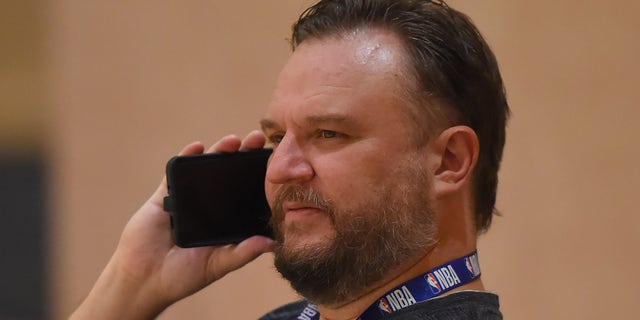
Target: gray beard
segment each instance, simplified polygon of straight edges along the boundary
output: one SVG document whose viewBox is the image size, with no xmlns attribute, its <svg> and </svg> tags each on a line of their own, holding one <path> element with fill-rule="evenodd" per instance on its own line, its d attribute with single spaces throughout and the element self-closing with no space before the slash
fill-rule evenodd
<svg viewBox="0 0 640 320">
<path fill-rule="evenodd" d="M 422 173 L 415 170 L 404 170 L 403 179 L 397 179 L 397 185 L 384 187 L 373 195 L 373 200 L 348 212 L 337 211 L 330 201 L 314 191 L 297 186 L 284 186 L 278 195 L 273 210 L 273 223 L 276 234 L 275 264 L 276 268 L 298 293 L 313 303 L 329 306 L 339 306 L 355 300 L 366 293 L 391 271 L 403 265 L 410 265 L 427 252 L 435 243 L 436 236 L 433 211 L 429 205 L 428 192 L 428 180 Z M 282 204 L 284 200 L 303 201 L 313 201 L 317 207 L 327 214 L 334 227 L 336 236 L 332 240 L 307 246 L 301 249 L 288 248 L 286 241 L 286 233 L 282 225 L 284 215 Z"/>
</svg>

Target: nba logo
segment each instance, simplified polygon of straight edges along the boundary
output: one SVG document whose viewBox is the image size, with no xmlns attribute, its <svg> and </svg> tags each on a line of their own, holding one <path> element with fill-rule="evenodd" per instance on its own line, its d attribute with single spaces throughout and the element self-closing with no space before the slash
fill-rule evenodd
<svg viewBox="0 0 640 320">
<path fill-rule="evenodd" d="M 381 298 L 378 304 L 378 308 L 383 311 L 387 313 L 391 313 L 392 311 L 390 307 L 385 298 Z"/>
<path fill-rule="evenodd" d="M 466 258 L 465 259 L 465 265 L 467 269 L 472 277 L 476 277 L 480 275 L 480 267 L 479 267 L 477 255 L 474 254 Z"/>
<path fill-rule="evenodd" d="M 472 262 L 470 258 L 468 257 L 466 258 L 465 259 L 465 264 L 468 270 L 472 276 L 475 276 L 476 273 L 472 264 Z"/>
<path fill-rule="evenodd" d="M 441 290 L 442 290 L 440 285 L 433 274 L 434 273 L 430 273 L 425 276 L 430 288 L 432 293 L 435 294 L 437 294 L 441 292 Z"/>
</svg>

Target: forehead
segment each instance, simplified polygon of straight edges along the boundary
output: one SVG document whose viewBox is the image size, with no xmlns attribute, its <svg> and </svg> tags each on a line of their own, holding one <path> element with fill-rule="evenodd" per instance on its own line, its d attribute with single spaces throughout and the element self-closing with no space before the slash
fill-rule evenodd
<svg viewBox="0 0 640 320">
<path fill-rule="evenodd" d="M 267 113 L 268 118 L 275 118 L 292 112 L 301 111 L 322 113 L 345 112 L 357 106 L 372 108 L 376 105 L 405 103 L 409 100 L 405 86 L 408 82 L 407 78 L 406 55 L 400 40 L 391 32 L 382 30 L 357 30 L 338 36 L 332 36 L 315 39 L 308 39 L 298 46 L 279 76 Z"/>
</svg>

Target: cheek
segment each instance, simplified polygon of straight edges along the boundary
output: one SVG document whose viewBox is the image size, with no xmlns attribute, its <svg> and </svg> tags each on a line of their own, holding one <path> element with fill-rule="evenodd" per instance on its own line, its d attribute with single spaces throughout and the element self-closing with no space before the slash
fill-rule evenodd
<svg viewBox="0 0 640 320">
<path fill-rule="evenodd" d="M 392 163 L 381 157 L 373 156 L 371 157 L 357 157 L 334 159 L 329 161 L 316 163 L 315 169 L 317 177 L 317 182 L 316 186 L 321 193 L 332 200 L 336 205 L 342 208 L 356 207 L 366 202 L 370 201 L 370 197 L 377 192 L 380 186 L 385 184 L 389 177 L 388 172 L 392 171 Z"/>
</svg>

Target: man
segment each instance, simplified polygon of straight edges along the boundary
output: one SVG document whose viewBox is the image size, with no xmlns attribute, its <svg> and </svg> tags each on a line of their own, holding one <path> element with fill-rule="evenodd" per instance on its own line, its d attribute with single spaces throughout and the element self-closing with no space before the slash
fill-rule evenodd
<svg viewBox="0 0 640 320">
<path fill-rule="evenodd" d="M 193 293 L 267 251 L 274 251 L 276 268 L 306 300 L 280 308 L 263 319 L 501 319 L 497 296 L 484 291 L 475 249 L 478 234 L 488 229 L 494 209 L 497 175 L 505 138 L 505 124 L 509 111 L 495 57 L 468 18 L 441 2 L 404 0 L 325 0 L 306 10 L 294 27 L 292 41 L 294 52 L 281 73 L 260 132 L 253 132 L 242 141 L 233 136 L 224 137 L 208 151 L 234 152 L 240 149 L 263 148 L 266 139 L 274 146 L 265 181 L 267 197 L 273 213 L 276 240 L 255 236 L 235 246 L 182 249 L 174 246 L 170 238 L 168 213 L 162 211 L 162 199 L 167 190 L 164 182 L 128 223 L 115 253 L 89 295 L 72 317 L 78 319 L 143 319 L 153 317 L 173 303 Z M 198 154 L 205 150 L 199 142 L 185 147 L 180 154 Z"/>
</svg>

